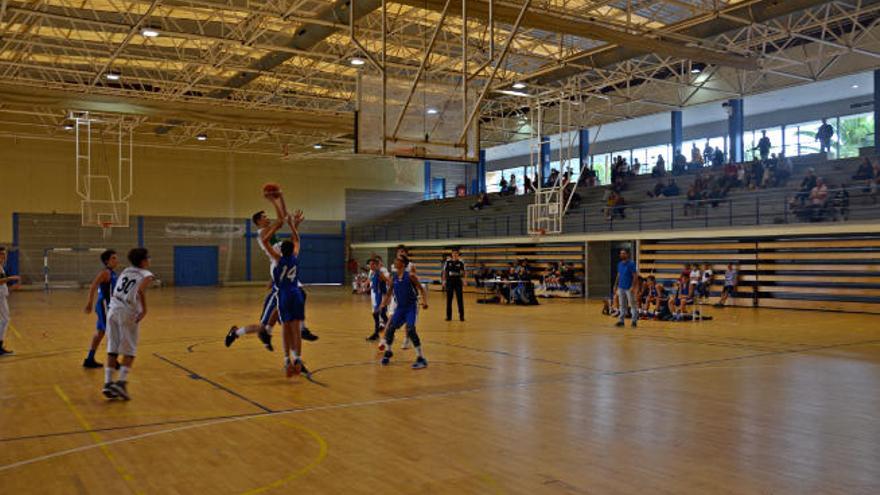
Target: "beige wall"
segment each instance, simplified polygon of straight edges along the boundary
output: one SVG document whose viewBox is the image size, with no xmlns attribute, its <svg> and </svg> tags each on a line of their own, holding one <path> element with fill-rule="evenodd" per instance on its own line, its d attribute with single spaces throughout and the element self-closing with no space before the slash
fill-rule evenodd
<svg viewBox="0 0 880 495">
<path fill-rule="evenodd" d="M 134 159 L 135 186 L 131 204 L 131 215 L 222 217 L 248 217 L 254 211 L 269 206 L 260 195 L 261 184 L 271 181 L 282 184 L 290 208 L 302 208 L 310 220 L 345 220 L 345 192 L 346 188 L 420 191 L 423 187 L 423 167 L 420 161 L 400 161 L 397 167 L 389 159 L 357 157 L 346 160 L 311 159 L 285 161 L 274 155 L 265 155 L 136 147 Z M 79 213 L 79 199 L 75 192 L 74 142 L 0 137 L 0 244 L 12 241 L 12 212 L 52 213 Z M 95 144 L 92 152 L 93 163 L 100 162 L 101 148 Z M 106 155 L 108 163 L 115 163 L 115 153 L 110 145 Z"/>
</svg>

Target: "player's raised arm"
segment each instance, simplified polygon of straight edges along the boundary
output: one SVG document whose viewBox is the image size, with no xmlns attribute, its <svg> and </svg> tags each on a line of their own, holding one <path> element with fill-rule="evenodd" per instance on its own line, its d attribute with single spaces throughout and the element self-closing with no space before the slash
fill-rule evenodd
<svg viewBox="0 0 880 495">
<path fill-rule="evenodd" d="M 410 272 L 409 277 L 411 282 L 416 288 L 420 294 L 422 298 L 422 309 L 428 309 L 428 294 L 424 287 L 423 287 L 415 273 Z"/>
<path fill-rule="evenodd" d="M 104 283 L 108 283 L 110 278 L 110 274 L 105 268 L 96 275 L 91 284 L 89 290 L 88 301 L 84 309 L 85 314 L 90 314 L 94 306 L 96 294 L 99 286 Z"/>
<path fill-rule="evenodd" d="M 291 229 L 291 240 L 294 245 L 294 250 L 293 252 L 295 256 L 299 256 L 300 250 L 300 237 L 298 227 L 304 219 L 304 213 L 300 210 L 296 210 L 292 218 L 288 216 L 287 222 Z"/>
</svg>

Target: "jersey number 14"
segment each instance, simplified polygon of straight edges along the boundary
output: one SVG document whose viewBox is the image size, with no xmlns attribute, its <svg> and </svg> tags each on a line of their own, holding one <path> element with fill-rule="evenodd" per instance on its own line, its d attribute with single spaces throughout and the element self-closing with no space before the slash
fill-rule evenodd
<svg viewBox="0 0 880 495">
<path fill-rule="evenodd" d="M 280 275 L 279 279 L 282 280 L 286 278 L 292 283 L 295 279 L 297 275 L 297 266 L 284 266 Z"/>
</svg>

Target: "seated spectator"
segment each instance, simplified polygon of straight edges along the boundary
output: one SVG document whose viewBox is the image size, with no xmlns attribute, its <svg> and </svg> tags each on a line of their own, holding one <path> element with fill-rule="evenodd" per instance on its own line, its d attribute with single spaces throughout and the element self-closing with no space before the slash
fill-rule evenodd
<svg viewBox="0 0 880 495">
<path fill-rule="evenodd" d="M 547 271 L 543 277 L 543 284 L 546 289 L 551 290 L 557 290 L 561 287 L 560 278 L 560 271 L 559 264 L 555 262 L 551 262 L 549 267 Z"/>
<path fill-rule="evenodd" d="M 763 170 L 763 175 L 761 178 L 760 188 L 767 188 L 774 187 L 776 184 L 774 160 L 770 160 L 766 165 Z"/>
<path fill-rule="evenodd" d="M 706 195 L 706 199 L 708 199 L 710 204 L 713 208 L 717 208 L 719 205 L 721 200 L 725 198 L 728 192 L 722 187 L 720 182 L 717 182 L 712 188 L 708 194 Z"/>
<path fill-rule="evenodd" d="M 625 201 L 621 194 L 615 190 L 611 190 L 611 191 L 606 202 L 605 217 L 607 221 L 611 221 L 615 216 L 619 216 L 621 219 L 625 218 L 624 209 Z"/>
<path fill-rule="evenodd" d="M 811 190 L 809 198 L 810 202 L 810 221 L 817 221 L 821 219 L 821 216 L 828 200 L 828 189 L 822 178 L 816 178 L 816 186 Z"/>
<path fill-rule="evenodd" d="M 865 157 L 861 164 L 859 166 L 855 175 L 851 177 L 854 180 L 870 180 L 874 178 L 874 169 L 869 158 Z"/>
<path fill-rule="evenodd" d="M 480 194 L 476 203 L 470 207 L 472 210 L 477 211 L 491 204 L 489 198 L 488 194 L 484 192 Z"/>
<path fill-rule="evenodd" d="M 485 280 L 492 280 L 495 276 L 494 270 L 490 269 L 486 266 L 485 262 L 480 262 L 477 270 L 474 274 L 474 279 L 476 287 L 485 287 Z"/>
<path fill-rule="evenodd" d="M 568 184 L 568 186 L 563 189 L 563 201 L 569 205 L 569 211 L 579 208 L 581 205 L 582 200 L 581 196 L 577 193 L 576 188 L 573 184 Z"/>
<path fill-rule="evenodd" d="M 576 275 L 574 267 L 571 262 L 566 263 L 562 263 L 560 267 L 559 280 L 563 287 L 567 289 L 571 288 L 570 286 L 580 281 L 578 280 Z"/>
<path fill-rule="evenodd" d="M 702 273 L 702 278 L 700 287 L 699 296 L 706 300 L 710 297 L 712 285 L 714 281 L 714 270 L 712 269 L 712 265 L 708 263 L 704 263 Z"/>
<path fill-rule="evenodd" d="M 680 193 L 679 187 L 676 183 L 674 178 L 670 178 L 667 185 L 664 188 L 662 192 L 662 197 L 677 197 Z"/>
<path fill-rule="evenodd" d="M 763 161 L 756 160 L 751 163 L 751 168 L 749 172 L 749 189 L 756 189 L 760 188 L 764 173 L 764 168 Z"/>
<path fill-rule="evenodd" d="M 686 196 L 686 200 L 683 209 L 685 217 L 688 216 L 690 210 L 691 211 L 696 212 L 698 208 L 700 197 L 694 184 L 692 184 L 688 189 Z"/>
<path fill-rule="evenodd" d="M 724 151 L 720 147 L 715 149 L 712 159 L 712 165 L 716 167 L 722 166 L 725 160 Z"/>
<path fill-rule="evenodd" d="M 848 220 L 850 200 L 849 193 L 845 185 L 844 185 L 831 195 L 827 205 L 832 215 L 832 220 L 836 221 L 840 220 L 844 221 Z"/>
<path fill-rule="evenodd" d="M 800 206 L 803 206 L 807 198 L 809 198 L 811 191 L 815 188 L 817 181 L 813 168 L 809 168 L 806 175 L 802 180 L 798 192 L 793 199 L 792 203 L 796 203 Z"/>
<path fill-rule="evenodd" d="M 775 171 L 775 181 L 776 187 L 784 187 L 791 176 L 793 172 L 793 164 L 790 158 L 786 156 L 784 152 L 779 154 L 778 164 Z"/>
<path fill-rule="evenodd" d="M 695 169 L 703 166 L 703 156 L 698 146 L 693 142 L 691 153 L 691 161 L 690 163 Z"/>
<path fill-rule="evenodd" d="M 686 157 L 682 154 L 680 150 L 677 150 L 674 156 L 672 166 L 672 175 L 681 175 L 686 171 L 687 167 L 687 161 Z"/>
<path fill-rule="evenodd" d="M 657 198 L 661 197 L 663 190 L 665 187 L 664 181 L 660 180 L 655 185 L 652 191 L 649 191 L 646 193 L 648 197 Z"/>
<path fill-rule="evenodd" d="M 658 155 L 655 165 L 652 169 L 651 175 L 656 178 L 663 177 L 666 173 L 665 165 L 665 161 L 662 155 Z"/>
<path fill-rule="evenodd" d="M 736 166 L 737 168 L 737 178 L 736 182 L 738 187 L 748 188 L 748 177 L 747 168 L 745 164 L 740 163 Z"/>
</svg>

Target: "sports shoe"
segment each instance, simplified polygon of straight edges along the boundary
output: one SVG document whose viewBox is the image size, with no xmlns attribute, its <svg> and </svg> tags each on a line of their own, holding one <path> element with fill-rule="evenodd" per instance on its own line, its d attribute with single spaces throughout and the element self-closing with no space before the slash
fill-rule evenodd
<svg viewBox="0 0 880 495">
<path fill-rule="evenodd" d="M 427 368 L 428 364 L 424 357 L 418 357 L 411 367 L 415 370 Z"/>
<path fill-rule="evenodd" d="M 289 359 L 285 359 L 284 369 L 285 371 L 286 376 L 289 378 L 293 376 L 295 371 L 293 363 Z"/>
<path fill-rule="evenodd" d="M 389 350 L 386 350 L 384 354 L 382 359 L 381 362 L 382 365 L 388 365 L 390 362 L 391 357 L 393 356 L 393 352 Z"/>
<path fill-rule="evenodd" d="M 293 363 L 293 374 L 296 375 L 302 374 L 301 373 L 304 368 L 302 360 L 300 358 L 296 358 Z"/>
<path fill-rule="evenodd" d="M 266 329 L 261 329 L 258 333 L 258 337 L 268 351 L 273 351 L 274 349 L 271 342 L 272 337 Z"/>
<path fill-rule="evenodd" d="M 230 329 L 225 338 L 225 345 L 226 347 L 230 347 L 234 341 L 239 337 L 236 333 L 237 328 L 233 325 Z"/>
<path fill-rule="evenodd" d="M 122 381 L 118 381 L 109 384 L 109 386 L 114 393 L 115 393 L 117 397 L 121 398 L 126 401 L 130 400 L 130 396 L 127 391 L 126 386 L 126 382 Z"/>
<path fill-rule="evenodd" d="M 405 339 L 401 346 L 402 351 L 403 350 L 406 350 L 411 348 L 411 343 L 409 339 Z"/>
<path fill-rule="evenodd" d="M 113 389 L 112 386 L 112 382 L 107 382 L 109 383 L 105 383 L 102 390 L 102 394 L 108 399 L 113 399 L 117 397 L 117 395 Z"/>
<path fill-rule="evenodd" d="M 311 378 L 311 372 L 309 371 L 301 360 L 297 360 L 299 361 L 300 368 L 300 372 L 306 379 Z"/>
<path fill-rule="evenodd" d="M 446 319 L 445 317 L 445 321 L 451 321 L 451 317 L 447 317 Z"/>
<path fill-rule="evenodd" d="M 380 336 L 378 332 L 375 332 L 369 336 L 365 339 L 368 342 L 373 342 L 378 340 Z"/>
<path fill-rule="evenodd" d="M 378 351 L 381 352 L 385 352 L 388 347 L 387 343 L 385 341 L 381 341 L 378 345 Z"/>
<path fill-rule="evenodd" d="M 637 328 L 637 320 L 633 319 L 631 323 L 631 327 L 633 328 Z"/>
<path fill-rule="evenodd" d="M 94 358 L 88 359 L 90 358 L 86 358 L 83 362 L 83 367 L 86 368 L 92 369 L 99 368 L 103 368 L 103 364 L 98 362 L 94 360 Z"/>
<path fill-rule="evenodd" d="M 11 355 L 15 353 L 11 350 L 10 350 L 0 347 L 0 356 L 7 355 Z"/>
<path fill-rule="evenodd" d="M 624 321 L 619 321 L 614 325 L 617 327 L 621 327 L 625 326 L 625 325 Z"/>
<path fill-rule="evenodd" d="M 301 337 L 303 340 L 310 341 L 317 341 L 320 337 L 310 332 L 311 331 L 307 328 L 303 327 L 301 331 Z"/>
</svg>

